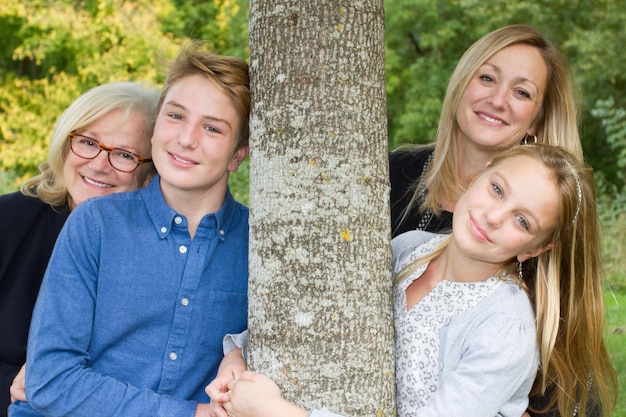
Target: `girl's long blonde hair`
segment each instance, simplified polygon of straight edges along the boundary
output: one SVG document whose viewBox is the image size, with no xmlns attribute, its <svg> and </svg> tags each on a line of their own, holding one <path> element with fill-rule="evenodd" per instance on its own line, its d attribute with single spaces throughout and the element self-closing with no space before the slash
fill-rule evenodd
<svg viewBox="0 0 626 417">
<path fill-rule="evenodd" d="M 584 165 L 578 158 L 561 147 L 537 144 L 515 147 L 499 154 L 486 169 L 496 166 L 515 156 L 528 156 L 540 162 L 552 173 L 559 195 L 558 221 L 553 232 L 543 244 L 553 244 L 551 249 L 535 258 L 524 262 L 522 278 L 536 313 L 538 342 L 540 353 L 540 367 L 532 394 L 545 394 L 548 387 L 557 387 L 550 395 L 547 410 L 557 407 L 561 416 L 586 416 L 591 404 L 599 408 L 602 416 L 609 415 L 615 405 L 617 392 L 617 382 L 615 370 L 611 364 L 604 340 L 604 311 L 601 269 L 600 245 L 601 239 L 598 219 L 592 170 Z M 444 250 L 450 240 L 445 240 L 439 248 L 426 259 L 417 260 L 400 272 L 403 277 L 428 260 L 432 259 Z M 503 268 L 503 274 L 515 275 L 518 268 L 516 258 Z"/>
</svg>

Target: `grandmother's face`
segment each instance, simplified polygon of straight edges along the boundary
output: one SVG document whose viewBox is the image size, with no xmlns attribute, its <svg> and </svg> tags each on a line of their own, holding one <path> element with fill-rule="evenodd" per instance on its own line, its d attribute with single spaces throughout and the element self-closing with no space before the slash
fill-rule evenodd
<svg viewBox="0 0 626 417">
<path fill-rule="evenodd" d="M 142 163 L 134 172 L 123 172 L 113 168 L 109 161 L 107 151 L 101 151 L 94 159 L 87 159 L 79 156 L 70 149 L 66 158 L 63 171 L 69 195 L 69 203 L 71 209 L 89 198 L 137 189 L 145 183 L 150 167 L 150 163 Z M 105 146 L 124 149 L 145 158 L 150 158 L 151 145 L 149 136 L 144 132 L 145 116 L 140 112 L 133 112 L 126 118 L 121 110 L 113 110 L 91 124 L 74 132 L 101 143 Z"/>
</svg>

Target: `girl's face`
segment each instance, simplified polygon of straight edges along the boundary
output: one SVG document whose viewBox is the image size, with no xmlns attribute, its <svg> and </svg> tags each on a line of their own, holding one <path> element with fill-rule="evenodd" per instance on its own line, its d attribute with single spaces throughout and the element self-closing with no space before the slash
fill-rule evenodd
<svg viewBox="0 0 626 417">
<path fill-rule="evenodd" d="M 502 49 L 487 60 L 476 72 L 471 79 L 462 96 L 456 115 L 459 131 L 458 146 L 472 146 L 487 152 L 495 152 L 507 149 L 519 143 L 526 134 L 535 134 L 535 119 L 542 105 L 548 74 L 546 65 L 538 50 L 534 47 L 522 44 L 515 44 Z"/>
<path fill-rule="evenodd" d="M 134 190 L 143 185 L 150 169 L 149 163 L 140 164 L 134 172 L 122 172 L 113 168 L 109 162 L 107 151 L 102 151 L 93 159 L 85 159 L 75 154 L 72 150 L 68 150 L 63 170 L 69 196 L 70 210 L 89 198 L 111 194 L 118 192 Z M 121 110 L 113 110 L 91 124 L 75 132 L 100 142 L 105 146 L 125 149 L 145 158 L 150 158 L 150 141 L 144 130 L 145 122 L 145 116 L 139 112 L 131 113 L 126 119 Z"/>
<path fill-rule="evenodd" d="M 506 263 L 516 257 L 520 262 L 538 255 L 552 246 L 544 244 L 557 225 L 559 205 L 557 185 L 550 171 L 540 162 L 528 156 L 519 155 L 510 157 L 496 166 L 490 167 L 478 176 L 458 201 L 453 218 L 453 236 L 455 245 L 470 258 L 478 261 L 495 265 Z"/>
<path fill-rule="evenodd" d="M 229 172 L 235 171 L 247 154 L 247 147 L 237 149 L 237 139 L 241 124 L 238 113 L 230 97 L 217 88 L 211 81 L 199 75 L 192 75 L 181 79 L 169 89 L 157 118 L 152 141 L 154 163 L 161 177 L 161 188 L 167 197 L 181 190 L 197 193 L 199 197 L 216 195 L 223 196 L 227 187 Z"/>
</svg>

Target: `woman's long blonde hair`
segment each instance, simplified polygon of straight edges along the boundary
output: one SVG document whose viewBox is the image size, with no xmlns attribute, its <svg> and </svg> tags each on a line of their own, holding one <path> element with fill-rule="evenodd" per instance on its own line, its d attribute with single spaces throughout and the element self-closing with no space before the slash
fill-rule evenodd
<svg viewBox="0 0 626 417">
<path fill-rule="evenodd" d="M 523 44 L 535 47 L 543 58 L 548 72 L 548 77 L 543 102 L 537 117 L 537 142 L 561 146 L 568 150 L 578 159 L 583 160 L 582 148 L 579 136 L 578 125 L 579 108 L 578 95 L 568 63 L 551 42 L 535 29 L 526 25 L 510 25 L 491 32 L 481 38 L 468 48 L 459 61 L 450 79 L 443 104 L 437 131 L 434 142 L 435 146 L 432 162 L 425 175 L 412 188 L 413 195 L 409 204 L 403 212 L 402 220 L 413 212 L 413 208 L 421 204 L 421 210 L 428 209 L 438 216 L 442 211 L 442 201 L 446 200 L 456 202 L 464 190 L 463 183 L 459 177 L 456 144 L 458 129 L 456 113 L 463 94 L 470 80 L 478 69 L 493 55 L 503 49 L 512 45 Z M 421 195 L 423 189 L 428 189 L 425 197 Z"/>
<path fill-rule="evenodd" d="M 67 108 L 57 120 L 52 134 L 47 161 L 39 165 L 40 174 L 28 180 L 21 185 L 21 192 L 25 195 L 38 198 L 42 201 L 54 207 L 60 207 L 67 203 L 68 197 L 68 192 L 63 170 L 66 158 L 70 150 L 68 136 L 71 132 L 85 127 L 96 121 L 113 110 L 123 110 L 123 118 L 128 118 L 132 113 L 139 112 L 144 115 L 144 125 L 142 129 L 148 143 L 152 135 L 159 96 L 158 90 L 146 88 L 135 82 L 114 82 L 92 88 L 77 99 Z M 155 171 L 151 163 L 149 168 L 138 170 L 136 181 L 138 186 L 144 183 L 145 179 Z"/>
</svg>

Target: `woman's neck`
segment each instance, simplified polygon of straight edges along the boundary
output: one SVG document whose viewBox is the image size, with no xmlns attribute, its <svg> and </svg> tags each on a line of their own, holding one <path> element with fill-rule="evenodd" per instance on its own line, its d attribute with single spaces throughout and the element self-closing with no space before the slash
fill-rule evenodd
<svg viewBox="0 0 626 417">
<path fill-rule="evenodd" d="M 468 186 L 474 176 L 480 171 L 490 162 L 493 157 L 492 153 L 486 153 L 469 146 L 457 146 L 457 155 L 458 171 L 457 173 L 461 181 L 461 185 L 465 188 Z"/>
</svg>

